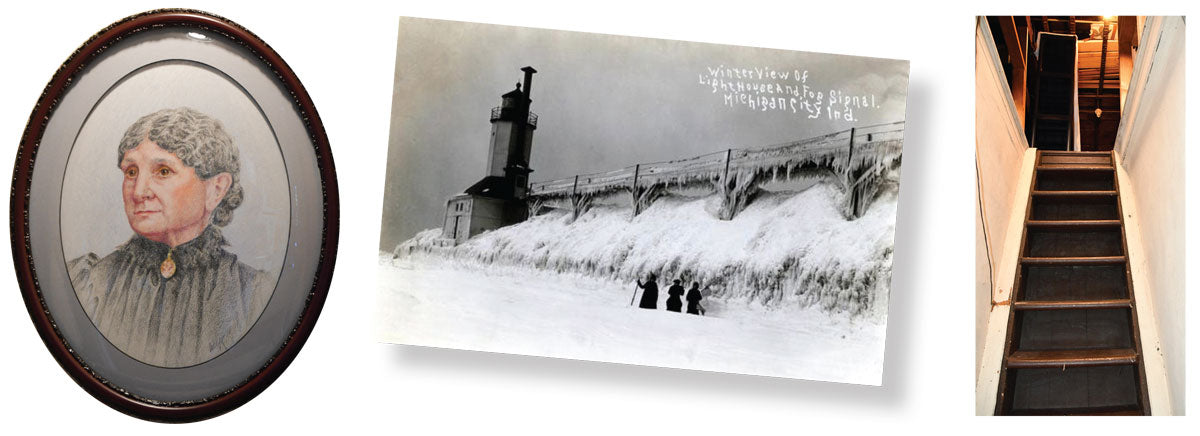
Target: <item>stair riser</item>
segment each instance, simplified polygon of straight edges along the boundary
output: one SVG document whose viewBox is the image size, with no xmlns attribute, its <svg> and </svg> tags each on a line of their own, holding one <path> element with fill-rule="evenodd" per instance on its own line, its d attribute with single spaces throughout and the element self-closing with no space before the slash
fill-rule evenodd
<svg viewBox="0 0 1200 436">
<path fill-rule="evenodd" d="M 1030 219 L 1035 220 L 1116 220 L 1120 218 L 1116 197 L 1096 196 L 1088 197 L 1068 197 L 1064 198 L 1046 197 L 1034 197 L 1031 206 Z"/>
<path fill-rule="evenodd" d="M 1077 230 L 1046 229 L 1032 228 L 1027 229 L 1024 256 L 1044 258 L 1049 257 L 1097 257 L 1120 256 L 1124 255 L 1122 234 L 1119 227 L 1099 229 L 1086 228 Z"/>
<path fill-rule="evenodd" d="M 1114 172 L 1105 170 L 1079 171 L 1054 171 L 1040 170 L 1036 172 L 1035 190 L 1054 191 L 1110 191 L 1115 189 Z"/>
<path fill-rule="evenodd" d="M 1043 413 L 1047 410 L 1055 410 L 1060 413 L 1085 412 L 1097 410 L 1141 410 L 1137 365 L 1117 365 L 1111 366 L 1052 368 L 1013 369 L 1009 371 L 1006 402 L 1006 408 L 1014 414 Z"/>
<path fill-rule="evenodd" d="M 1092 349 L 1133 348 L 1133 336 L 1130 310 L 1126 308 L 1114 309 L 1027 310 L 1018 311 L 1014 317 L 1014 333 L 1011 351 L 1069 350 Z"/>
<path fill-rule="evenodd" d="M 1051 266 L 1023 265 L 1021 271 L 1018 296 L 1017 301 L 1088 301 L 1126 299 L 1130 298 L 1126 280 L 1124 263 L 1110 265 L 1078 266 Z"/>
</svg>

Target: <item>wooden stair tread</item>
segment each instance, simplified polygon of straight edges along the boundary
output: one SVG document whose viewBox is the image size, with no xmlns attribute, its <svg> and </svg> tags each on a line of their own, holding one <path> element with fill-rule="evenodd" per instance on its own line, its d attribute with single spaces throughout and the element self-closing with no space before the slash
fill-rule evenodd
<svg viewBox="0 0 1200 436">
<path fill-rule="evenodd" d="M 1099 171 L 1110 171 L 1115 169 L 1112 165 L 1108 164 L 1082 163 L 1042 163 L 1037 165 L 1037 169 L 1044 171 L 1063 170 Z"/>
<path fill-rule="evenodd" d="M 1113 365 L 1133 364 L 1137 363 L 1138 357 L 1137 352 L 1131 348 L 1121 348 L 1117 349 L 1060 350 L 1028 351 L 1015 351 L 1005 360 L 1008 368 L 1046 368 L 1069 367 Z"/>
<path fill-rule="evenodd" d="M 1109 227 L 1120 227 L 1122 223 L 1120 220 L 1028 220 L 1026 223 L 1027 227 L 1050 228 Z"/>
<path fill-rule="evenodd" d="M 1084 165 L 1107 166 L 1113 166 L 1110 156 L 1044 156 L 1038 163 L 1038 165 Z"/>
<path fill-rule="evenodd" d="M 1055 151 L 1047 150 L 1041 152 L 1043 157 L 1048 156 L 1111 156 L 1111 152 L 1105 151 Z"/>
<path fill-rule="evenodd" d="M 1056 300 L 1034 301 L 1017 301 L 1012 303 L 1014 310 L 1074 310 L 1097 309 L 1122 308 L 1130 308 L 1132 303 L 1130 299 L 1101 299 L 1097 300 Z"/>
<path fill-rule="evenodd" d="M 1144 414 L 1138 406 L 1134 405 L 1123 407 L 1089 408 L 1065 409 L 1027 409 L 1013 410 L 1008 412 L 1009 415 L 1041 416 L 1140 416 Z"/>
<path fill-rule="evenodd" d="M 1087 413 L 1075 413 L 1070 415 L 1083 416 L 1143 416 L 1141 409 L 1133 408 L 1137 406 L 1129 406 L 1132 408 L 1104 411 L 1099 411 Z"/>
<path fill-rule="evenodd" d="M 1089 265 L 1126 263 L 1126 256 L 1099 256 L 1097 257 L 1020 257 L 1020 263 L 1027 265 Z"/>
<path fill-rule="evenodd" d="M 1036 169 L 1040 171 L 1111 171 L 1115 170 L 1115 166 L 1109 165 L 1081 164 L 1057 164 L 1053 163 L 1045 164 L 1046 163 L 1037 165 Z"/>
<path fill-rule="evenodd" d="M 1034 190 L 1031 194 L 1035 196 L 1054 197 L 1085 197 L 1108 196 L 1116 196 L 1118 195 L 1117 191 L 1113 190 L 1087 191 L 1064 191 L 1042 190 Z"/>
</svg>

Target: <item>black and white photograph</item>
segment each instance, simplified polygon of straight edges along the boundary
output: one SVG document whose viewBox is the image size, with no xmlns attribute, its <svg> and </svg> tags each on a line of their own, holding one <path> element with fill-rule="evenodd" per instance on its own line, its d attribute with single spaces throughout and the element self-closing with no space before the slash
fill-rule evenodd
<svg viewBox="0 0 1200 436">
<path fill-rule="evenodd" d="M 908 70 L 906 61 L 409 18 L 400 18 L 380 243 L 376 333 L 383 342 L 873 385 L 881 384 L 904 136 Z"/>
</svg>

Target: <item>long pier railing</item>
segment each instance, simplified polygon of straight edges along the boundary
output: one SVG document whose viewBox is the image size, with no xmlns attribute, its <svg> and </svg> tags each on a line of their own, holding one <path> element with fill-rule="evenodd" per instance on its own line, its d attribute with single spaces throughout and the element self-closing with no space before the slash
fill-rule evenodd
<svg viewBox="0 0 1200 436">
<path fill-rule="evenodd" d="M 638 164 L 610 171 L 586 174 L 553 180 L 531 183 L 527 192 L 533 212 L 548 202 L 569 199 L 577 215 L 596 197 L 628 192 L 632 195 L 635 216 L 666 188 L 709 184 L 726 196 L 727 206 L 722 218 L 730 219 L 744 206 L 749 194 L 766 178 L 790 177 L 801 170 L 815 170 L 834 176 L 846 192 L 846 215 L 851 218 L 860 216 L 877 188 L 878 180 L 891 165 L 899 161 L 902 153 L 904 121 L 855 128 L 789 142 L 750 148 L 733 148 L 683 159 Z"/>
</svg>

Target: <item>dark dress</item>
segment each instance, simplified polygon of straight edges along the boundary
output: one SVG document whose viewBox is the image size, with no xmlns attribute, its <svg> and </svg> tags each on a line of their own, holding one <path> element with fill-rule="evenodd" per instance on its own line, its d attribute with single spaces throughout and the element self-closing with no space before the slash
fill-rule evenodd
<svg viewBox="0 0 1200 436">
<path fill-rule="evenodd" d="M 699 314 L 699 302 L 703 297 L 699 289 L 693 286 L 687 293 L 686 299 L 688 303 L 687 308 L 687 313 L 692 314 Z"/>
<path fill-rule="evenodd" d="M 653 280 L 649 280 L 644 284 L 638 281 L 638 286 L 644 290 L 639 305 L 640 308 L 649 309 L 656 309 L 657 307 L 658 292 L 657 283 Z"/>
<path fill-rule="evenodd" d="M 160 267 L 168 253 L 168 246 L 137 235 L 102 259 L 91 253 L 68 263 L 69 275 L 83 309 L 105 338 L 117 348 L 135 359 L 154 366 L 175 367 L 190 366 L 210 360 L 228 349 L 241 338 L 258 317 L 270 297 L 275 282 L 267 274 L 238 261 L 237 257 L 224 249 L 226 242 L 217 229 L 209 226 L 199 237 L 174 248 L 171 254 L 177 270 L 170 278 L 163 278 Z"/>
<path fill-rule="evenodd" d="M 676 284 L 671 286 L 668 291 L 669 297 L 666 302 L 666 307 L 668 311 L 680 312 L 682 308 L 682 302 L 681 298 L 684 293 L 684 288 L 681 286 Z"/>
</svg>

